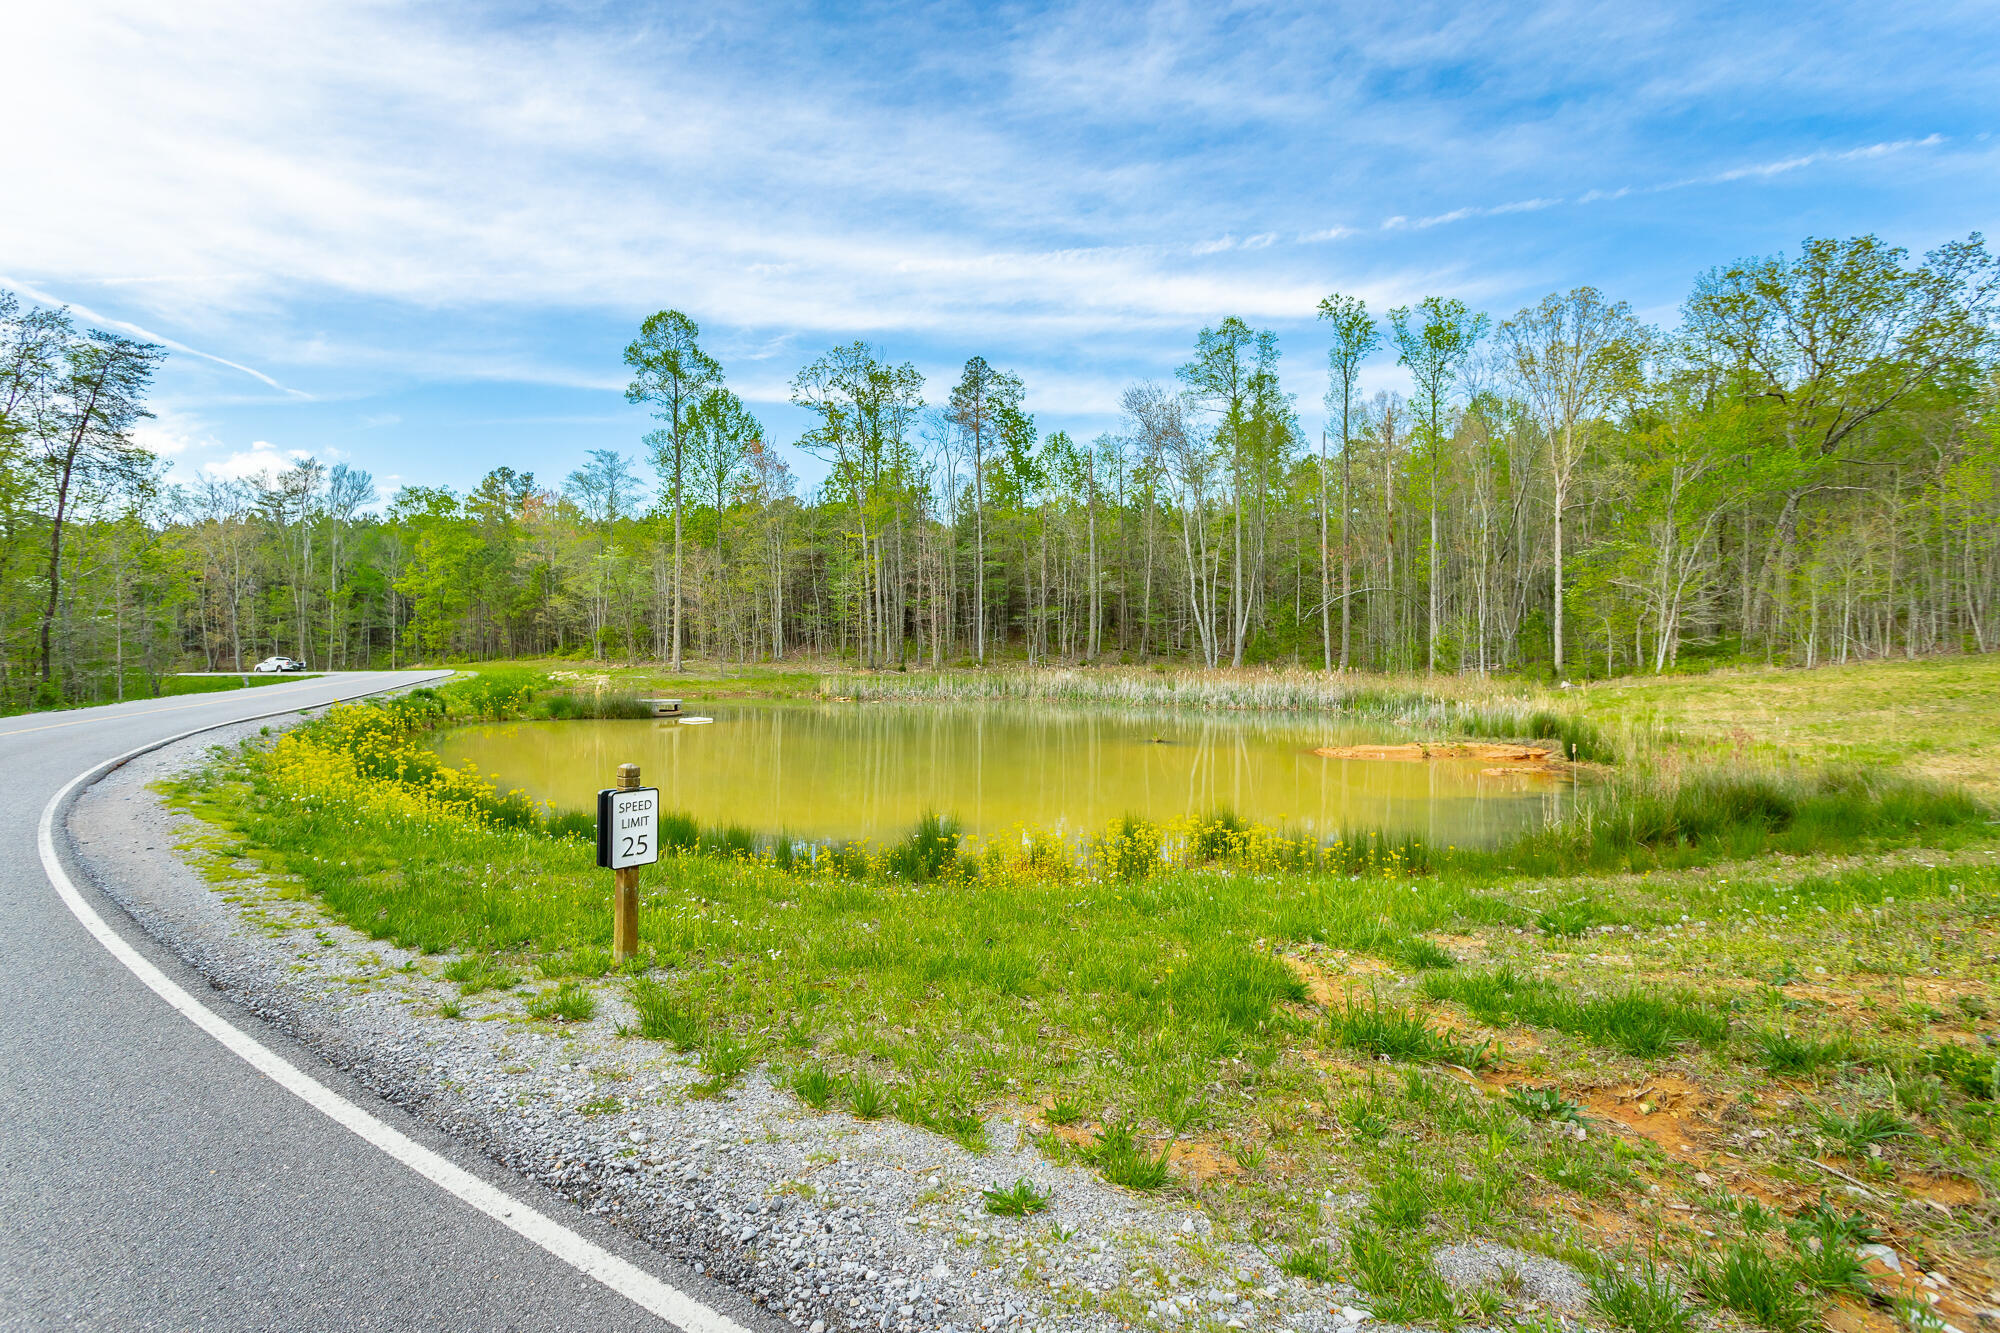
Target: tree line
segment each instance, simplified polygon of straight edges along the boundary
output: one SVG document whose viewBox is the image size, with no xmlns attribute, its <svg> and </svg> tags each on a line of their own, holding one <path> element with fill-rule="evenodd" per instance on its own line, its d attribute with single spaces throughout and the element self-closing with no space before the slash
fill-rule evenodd
<svg viewBox="0 0 2000 1333">
<path fill-rule="evenodd" d="M 1873 237 L 1807 241 L 1797 253 L 1742 261 L 1700 275 L 1670 330 L 1585 286 L 1496 320 L 1445 297 L 1377 313 L 1338 293 L 1321 301 L 1328 429 L 1309 437 L 1278 377 L 1279 339 L 1233 316 L 1199 331 L 1184 364 L 1121 392 L 1121 427 L 1084 441 L 1036 426 L 1022 378 L 975 355 L 948 387 L 856 340 L 799 369 L 789 388 L 812 424 L 788 447 L 772 441 L 681 311 L 650 316 L 625 351 L 630 398 L 655 416 L 638 458 L 602 448 L 556 484 L 502 466 L 467 491 L 409 485 L 382 502 L 368 473 L 307 458 L 270 477 L 175 484 L 133 437 L 161 350 L 0 296 L 0 704 L 128 696 L 175 669 L 236 670 L 271 652 L 329 669 L 526 655 L 622 660 L 845 658 L 865 667 L 1179 658 L 1212 666 L 1280 662 L 1338 670 L 1528 672 L 1574 678 L 1740 660 L 1802 664 L 2000 647 L 2000 370 L 1993 330 L 2000 272 L 1977 234 L 1915 260 Z M 1392 350 L 1410 392 L 1368 385 L 1367 363 Z M 802 493 L 785 451 L 818 459 L 825 480 Z"/>
</svg>

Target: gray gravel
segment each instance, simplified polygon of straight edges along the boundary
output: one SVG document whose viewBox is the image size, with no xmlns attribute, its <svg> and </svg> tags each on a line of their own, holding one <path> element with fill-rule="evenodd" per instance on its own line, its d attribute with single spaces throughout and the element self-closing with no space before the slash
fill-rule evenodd
<svg viewBox="0 0 2000 1333">
<path fill-rule="evenodd" d="M 718 1098 L 689 1096 L 699 1076 L 692 1059 L 615 1031 L 635 1018 L 616 983 L 596 983 L 597 1017 L 559 1028 L 524 1018 L 524 994 L 470 996 L 456 1021 L 437 1012 L 458 990 L 436 976 L 445 963 L 369 939 L 265 885 L 235 881 L 214 888 L 173 851 L 176 843 L 213 836 L 213 829 L 166 809 L 147 784 L 200 761 L 211 746 L 255 736 L 251 725 L 151 754 L 106 778 L 77 804 L 70 828 L 97 881 L 155 936 L 237 1000 L 391 1101 L 807 1330 L 1111 1330 L 1136 1324 L 1333 1332 L 1371 1321 L 1357 1292 L 1285 1278 L 1258 1248 L 1219 1241 L 1198 1210 L 1113 1189 L 1082 1169 L 1051 1166 L 1011 1120 L 992 1120 L 984 1155 L 900 1123 L 814 1113 L 752 1071 Z M 1457 1286 L 1516 1281 L 1551 1313 L 1576 1314 L 1582 1290 L 1573 1272 L 1553 1261 L 1482 1243 L 1439 1250 L 1438 1270 Z M 1053 1199 L 1050 1213 L 1019 1220 L 985 1214 L 980 1189 L 1026 1176 Z"/>
</svg>

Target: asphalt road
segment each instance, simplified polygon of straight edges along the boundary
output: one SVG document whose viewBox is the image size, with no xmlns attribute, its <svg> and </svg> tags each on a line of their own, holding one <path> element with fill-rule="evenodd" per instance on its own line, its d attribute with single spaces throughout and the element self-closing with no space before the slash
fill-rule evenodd
<svg viewBox="0 0 2000 1333">
<path fill-rule="evenodd" d="M 425 680 L 429 672 L 339 674 L 239 691 L 0 719 L 0 1328 L 623 1330 L 676 1327 L 426 1178 L 258 1071 L 167 1003 L 85 927 L 59 897 L 38 853 L 36 828 L 44 807 L 72 778 L 116 756 L 183 732 Z M 79 871 L 57 820 L 57 847 L 88 906 L 165 975 L 239 1030 L 371 1116 L 595 1246 L 750 1330 L 773 1328 L 770 1318 L 541 1189 L 481 1159 L 364 1090 L 226 999 L 147 937 Z"/>
</svg>

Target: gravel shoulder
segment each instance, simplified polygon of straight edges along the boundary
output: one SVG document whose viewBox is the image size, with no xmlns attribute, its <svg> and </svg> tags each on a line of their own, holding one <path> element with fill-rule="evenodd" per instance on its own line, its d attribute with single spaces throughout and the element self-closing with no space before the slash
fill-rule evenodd
<svg viewBox="0 0 2000 1333">
<path fill-rule="evenodd" d="M 1031 1145 L 1019 1120 L 993 1117 L 984 1154 L 903 1124 L 811 1111 L 754 1070 L 718 1096 L 695 1096 L 696 1062 L 655 1043 L 617 1035 L 634 1017 L 616 982 L 596 982 L 597 1016 L 562 1026 L 528 1019 L 518 992 L 466 997 L 437 975 L 444 964 L 366 937 L 254 875 L 205 876 L 196 866 L 214 830 L 167 807 L 150 784 L 202 762 L 212 747 L 255 740 L 260 727 L 249 723 L 145 755 L 92 787 L 73 809 L 69 828 L 88 873 L 146 929 L 232 997 L 392 1102 L 811 1333 L 833 1330 L 1102 1330 L 1195 1325 L 1331 1333 L 1370 1321 L 1357 1292 L 1283 1276 L 1272 1253 L 1216 1237 L 1205 1215 L 1183 1202 L 1119 1191 L 1079 1168 L 1052 1165 Z M 1437 1265 L 1447 1278 L 1482 1282 L 1500 1270 L 1544 1297 L 1550 1313 L 1576 1314 L 1581 1294 L 1569 1270 L 1520 1252 L 1484 1245 L 1461 1266 L 1442 1250 Z M 1022 1178 L 1052 1199 L 1049 1211 L 1022 1219 L 987 1215 L 980 1191 Z M 1330 1237 L 1352 1197 L 1323 1204 Z M 456 1000 L 460 1018 L 439 1013 Z"/>
</svg>

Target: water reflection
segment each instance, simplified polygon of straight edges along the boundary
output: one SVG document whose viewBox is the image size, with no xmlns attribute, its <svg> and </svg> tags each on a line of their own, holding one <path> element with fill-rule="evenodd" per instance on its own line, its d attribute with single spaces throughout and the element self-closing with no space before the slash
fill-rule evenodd
<svg viewBox="0 0 2000 1333">
<path fill-rule="evenodd" d="M 471 727 L 442 738 L 437 749 L 454 764 L 469 759 L 501 782 L 561 808 L 584 808 L 621 762 L 638 762 L 668 809 L 684 810 L 706 824 L 731 823 L 813 839 L 899 837 L 927 808 L 956 815 L 974 835 L 993 836 L 1021 824 L 1073 833 L 1093 833 L 1121 814 L 1168 820 L 1227 807 L 1256 822 L 1326 837 L 1356 829 L 1420 834 L 1435 844 L 1486 845 L 1548 816 L 1556 783 L 1542 776 L 1484 773 L 1481 760 L 1407 762 L 1326 759 L 1315 748 L 1402 739 L 1385 728 L 1291 715 L 1171 712 L 1016 704 L 952 705 L 755 702 L 696 706 L 716 724 L 700 728 L 644 721 L 556 722 Z"/>
</svg>

